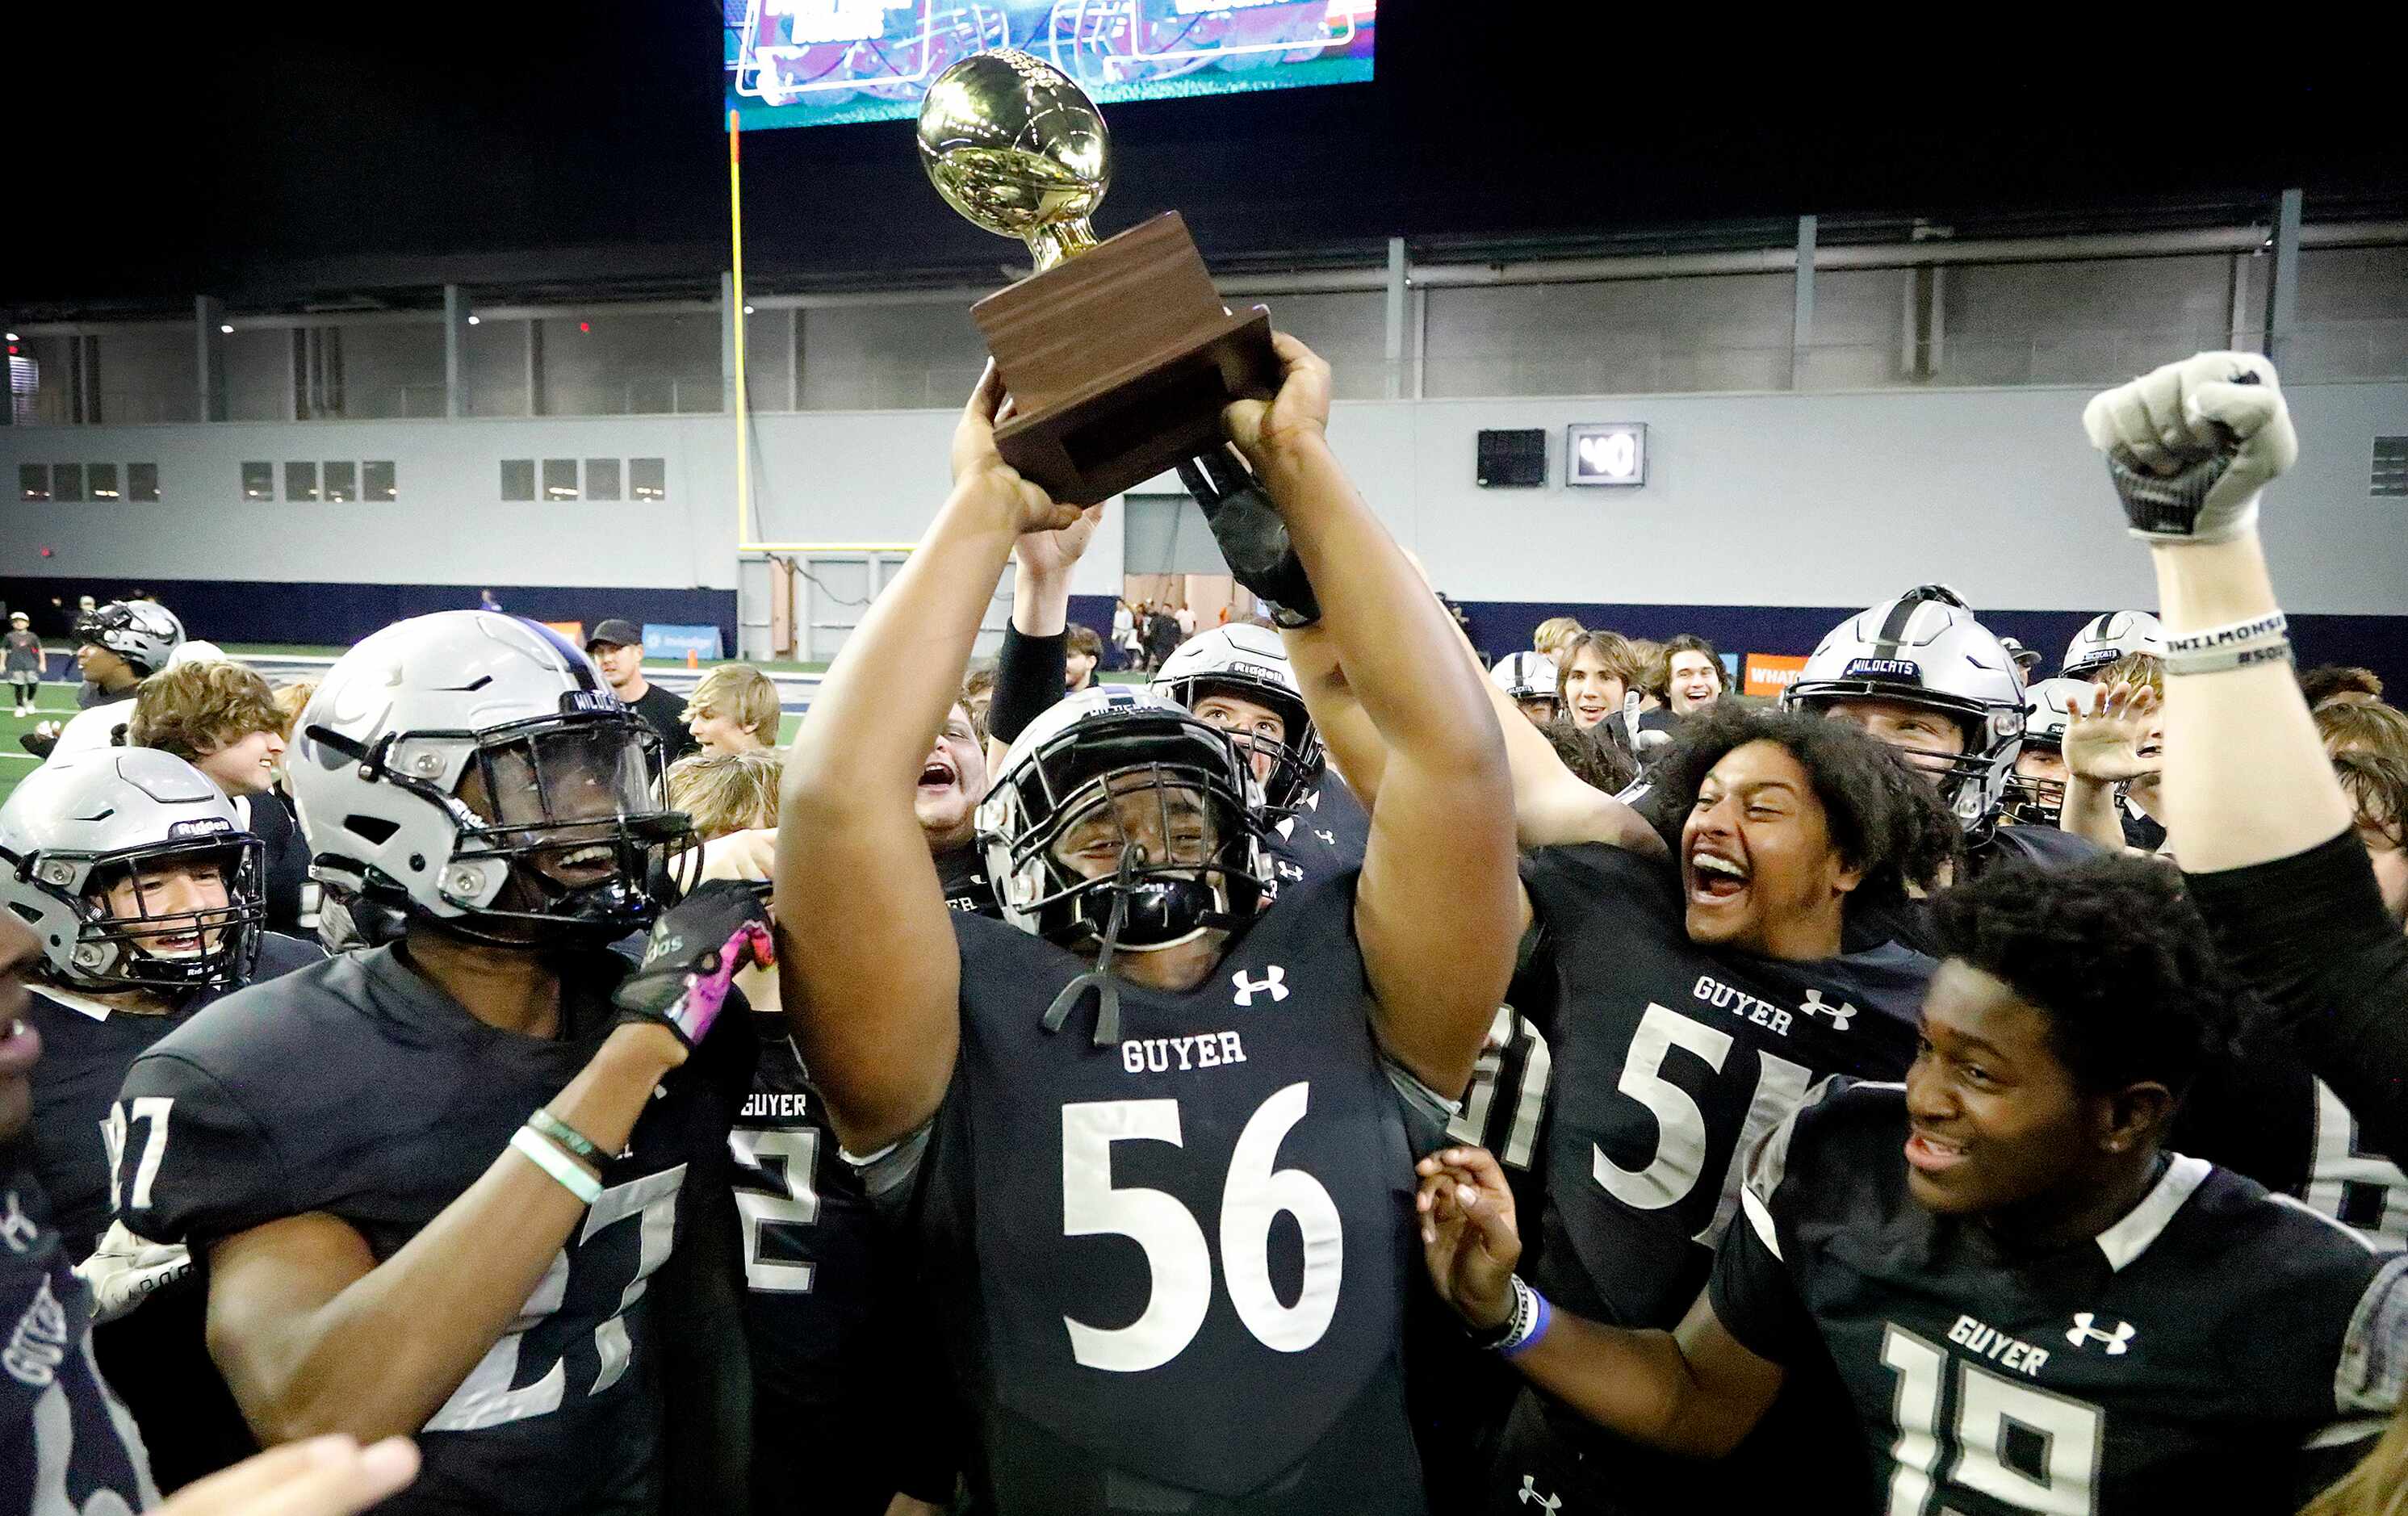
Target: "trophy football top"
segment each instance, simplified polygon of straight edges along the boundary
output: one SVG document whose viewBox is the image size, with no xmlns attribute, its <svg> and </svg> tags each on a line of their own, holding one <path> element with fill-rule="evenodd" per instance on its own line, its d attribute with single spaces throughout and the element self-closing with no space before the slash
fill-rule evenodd
<svg viewBox="0 0 2408 1516">
<path fill-rule="evenodd" d="M 1106 193 L 1111 170 L 1108 136 L 1101 115 L 1079 86 L 1056 68 L 1023 51 L 1006 49 L 972 55 L 947 67 L 929 88 L 920 112 L 917 136 L 923 167 L 941 196 L 966 218 L 992 233 L 1019 237 L 1029 247 L 1040 272 L 1096 243 L 1088 219 Z"/>
</svg>

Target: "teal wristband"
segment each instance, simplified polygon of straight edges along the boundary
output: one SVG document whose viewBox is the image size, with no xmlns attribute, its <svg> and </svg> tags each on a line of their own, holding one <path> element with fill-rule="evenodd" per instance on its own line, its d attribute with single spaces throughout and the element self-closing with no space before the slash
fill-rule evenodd
<svg viewBox="0 0 2408 1516">
<path fill-rule="evenodd" d="M 528 1118 L 526 1125 L 548 1137 L 575 1156 L 599 1167 L 605 1160 L 598 1146 L 552 1114 L 547 1108 L 538 1107 Z"/>
<path fill-rule="evenodd" d="M 509 1146 L 529 1159 L 585 1205 L 592 1206 L 601 1195 L 601 1186 L 595 1179 L 579 1167 L 566 1152 L 552 1144 L 531 1128 L 523 1126 L 513 1133 Z"/>
</svg>

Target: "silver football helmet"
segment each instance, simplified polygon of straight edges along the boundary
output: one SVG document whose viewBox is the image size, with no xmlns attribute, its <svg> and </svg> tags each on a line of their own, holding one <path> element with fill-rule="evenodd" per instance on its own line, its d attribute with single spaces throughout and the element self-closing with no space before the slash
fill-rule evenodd
<svg viewBox="0 0 2408 1516">
<path fill-rule="evenodd" d="M 178 991 L 240 984 L 248 979 L 256 959 L 265 913 L 263 844 L 245 832 L 233 805 L 211 780 L 180 758 L 158 750 L 108 747 L 56 759 L 28 774 L 0 809 L 0 901 L 39 937 L 49 972 L 59 984 L 76 989 Z M 189 867 L 214 870 L 224 886 L 225 906 L 197 908 L 154 898 L 158 875 Z M 117 886 L 131 882 L 134 910 L 112 909 L 107 895 Z"/>
<path fill-rule="evenodd" d="M 665 802 L 659 737 L 607 689 L 591 659 L 554 631 L 533 622 L 479 610 L 455 610 L 400 621 L 360 642 L 332 666 L 298 721 L 286 771 L 313 855 L 312 874 L 331 889 L 430 919 L 466 937 L 514 946 L 560 933 L 611 938 L 642 927 L 659 908 L 652 891 L 669 857 L 692 842 L 689 822 Z"/>
<path fill-rule="evenodd" d="M 1127 951 L 1149 951 L 1184 943 L 1211 927 L 1233 928 L 1254 916 L 1270 894 L 1260 814 L 1248 756 L 1231 735 L 1161 696 L 1123 686 L 1098 686 L 1073 693 L 1034 720 L 1003 755 L 978 812 L 979 831 L 1006 920 L 1018 928 L 1066 946 L 1103 940 Z M 1058 839 L 1093 821 L 1096 855 L 1115 870 L 1092 877 L 1066 865 L 1052 853 Z M 1138 792 L 1149 793 L 1158 812 L 1133 826 L 1115 800 Z"/>
<path fill-rule="evenodd" d="M 1551 658 L 1531 650 L 1510 654 L 1498 660 L 1490 673 L 1492 682 L 1509 697 L 1518 703 L 1541 699 L 1555 702 L 1559 700 L 1559 679 L 1556 665 Z"/>
<path fill-rule="evenodd" d="M 2085 680 L 2057 677 L 2032 685 L 2026 691 L 2026 724 L 2022 750 L 2060 753 L 2072 709 L 2089 685 Z M 2057 826 L 2065 798 L 2064 781 L 2030 777 L 2011 772 L 2007 780 L 2007 815 L 2023 825 Z"/>
<path fill-rule="evenodd" d="M 1956 755 L 1920 751 L 1911 755 L 1944 763 L 1940 794 L 1970 834 L 1978 835 L 1996 820 L 2022 738 L 2025 694 L 2010 654 L 1998 638 L 1959 606 L 1919 591 L 1870 608 L 1847 620 L 1825 637 L 1783 697 L 1784 704 L 1821 711 L 1849 699 L 1885 700 L 1930 708 L 1953 720 L 1965 734 L 1964 751 Z"/>
<path fill-rule="evenodd" d="M 2162 625 L 2157 617 L 2142 610 L 2101 613 L 2085 624 L 2069 645 L 2059 678 L 2092 680 L 2128 653 L 2143 652 L 2162 656 L 2164 652 Z"/>
<path fill-rule="evenodd" d="M 1273 811 L 1291 812 L 1323 776 L 1326 756 L 1279 635 L 1269 628 L 1243 622 L 1212 628 L 1187 640 L 1168 658 L 1150 681 L 1149 690 L 1192 710 L 1200 700 L 1218 691 L 1256 703 L 1280 715 L 1284 730 L 1283 741 L 1276 745 L 1261 742 L 1250 733 L 1234 733 L 1251 753 L 1269 755 L 1271 771 L 1262 784 L 1264 805 Z"/>
<path fill-rule="evenodd" d="M 178 617 L 154 601 L 137 600 L 111 601 L 78 616 L 72 632 L 78 645 L 98 645 L 118 655 L 145 678 L 165 668 L 185 639 L 185 632 Z"/>
</svg>

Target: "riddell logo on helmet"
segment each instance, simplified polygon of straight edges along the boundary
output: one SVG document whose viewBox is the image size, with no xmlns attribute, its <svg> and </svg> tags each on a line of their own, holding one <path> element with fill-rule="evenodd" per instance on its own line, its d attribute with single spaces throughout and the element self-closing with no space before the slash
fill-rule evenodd
<svg viewBox="0 0 2408 1516">
<path fill-rule="evenodd" d="M 1843 672 L 1842 678 L 1857 678 L 1862 677 L 1904 679 L 1919 683 L 1922 679 L 1919 665 L 1908 660 L 1878 658 L 1859 658 L 1849 661 Z"/>
</svg>

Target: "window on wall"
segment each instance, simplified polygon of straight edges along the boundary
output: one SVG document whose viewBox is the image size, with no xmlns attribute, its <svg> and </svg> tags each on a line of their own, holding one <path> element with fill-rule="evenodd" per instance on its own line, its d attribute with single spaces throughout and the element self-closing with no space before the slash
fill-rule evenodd
<svg viewBox="0 0 2408 1516">
<path fill-rule="evenodd" d="M 587 499 L 598 501 L 616 501 L 621 499 L 621 461 L 614 458 L 589 458 L 584 461 L 584 494 Z"/>
<path fill-rule="evenodd" d="M 362 496 L 365 501 L 381 503 L 397 500 L 397 480 L 394 462 L 388 460 L 368 460 L 362 464 Z"/>
<path fill-rule="evenodd" d="M 158 467 L 155 464 L 136 463 L 127 465 L 127 499 L 133 503 L 157 503 L 159 499 Z"/>
<path fill-rule="evenodd" d="M 122 498 L 118 479 L 118 465 L 111 464 L 91 464 L 86 466 L 89 493 L 93 501 L 116 501 Z"/>
<path fill-rule="evenodd" d="M 284 466 L 286 502 L 316 502 L 319 498 L 318 467 L 314 462 L 288 461 Z"/>
<path fill-rule="evenodd" d="M 80 465 L 58 464 L 51 466 L 51 480 L 52 499 L 63 502 L 79 502 L 84 499 L 83 472 Z"/>
<path fill-rule="evenodd" d="M 505 502 L 532 502 L 535 497 L 535 465 L 533 459 L 505 459 L 500 461 L 500 499 Z"/>
<path fill-rule="evenodd" d="M 636 458 L 628 461 L 628 483 L 631 499 L 656 501 L 666 499 L 666 460 L 659 458 Z"/>
<path fill-rule="evenodd" d="M 34 464 L 20 465 L 20 502 L 32 503 L 46 502 L 50 499 L 49 465 Z"/>
<path fill-rule="evenodd" d="M 262 461 L 247 461 L 241 464 L 242 488 L 243 498 L 248 501 L 272 501 L 275 497 L 275 482 L 272 464 Z"/>
<path fill-rule="evenodd" d="M 331 503 L 346 503 L 357 501 L 358 495 L 355 463 L 348 461 L 327 461 L 323 466 L 323 483 L 324 498 Z"/>
<path fill-rule="evenodd" d="M 578 462 L 574 459 L 544 459 L 542 466 L 543 498 L 548 501 L 572 501 L 579 498 Z"/>
</svg>

